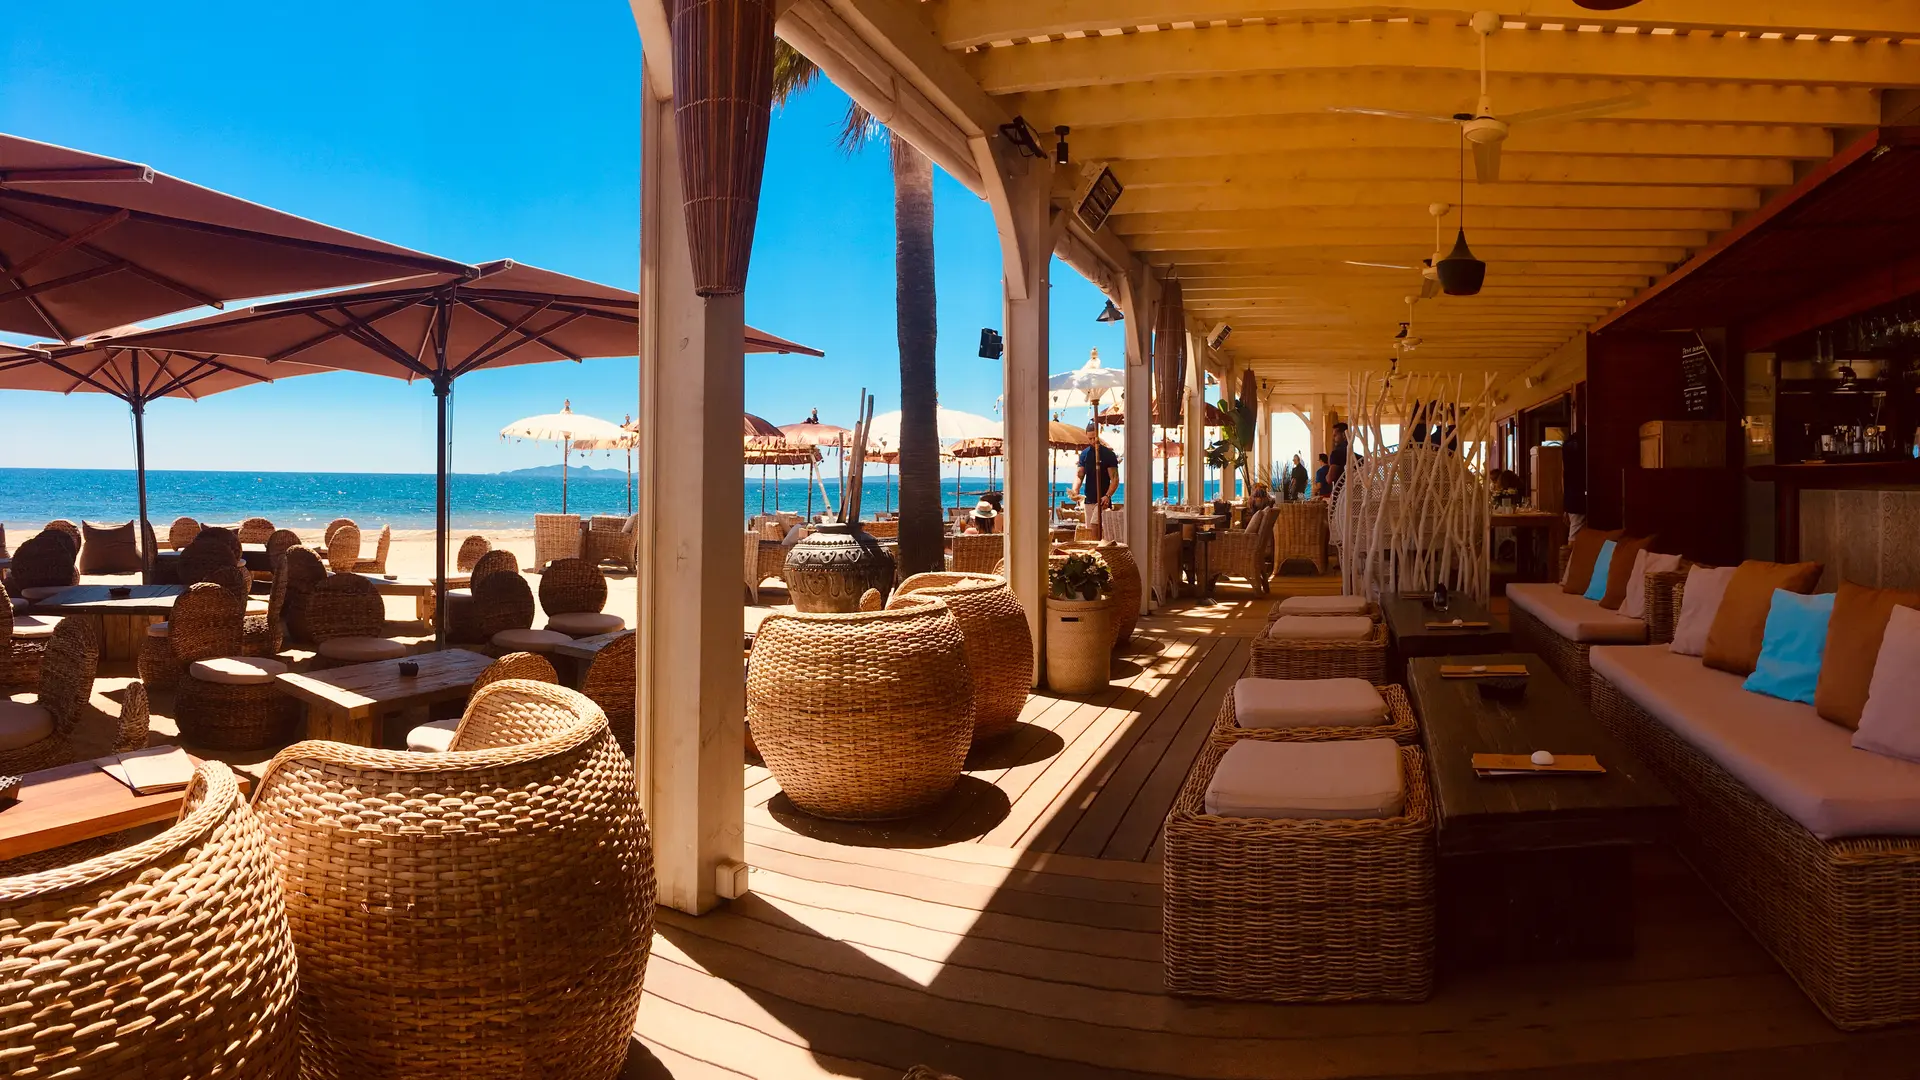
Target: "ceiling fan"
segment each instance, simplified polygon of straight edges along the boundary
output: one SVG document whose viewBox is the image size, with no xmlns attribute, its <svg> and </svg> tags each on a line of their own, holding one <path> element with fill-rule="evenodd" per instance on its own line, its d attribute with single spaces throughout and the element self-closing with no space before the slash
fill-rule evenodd
<svg viewBox="0 0 1920 1080">
<path fill-rule="evenodd" d="M 1329 111 L 1346 114 L 1365 115 L 1460 125 L 1467 142 L 1473 146 L 1477 181 L 1485 183 L 1498 181 L 1501 149 L 1512 127 L 1517 125 L 1589 118 L 1613 114 L 1647 105 L 1647 99 L 1639 94 L 1584 101 L 1509 114 L 1503 117 L 1494 115 L 1488 86 L 1487 40 L 1502 27 L 1503 18 L 1494 11 L 1479 11 L 1472 16 L 1471 27 L 1478 36 L 1480 92 L 1474 112 L 1448 116 L 1362 107 L 1336 106 Z M 1594 0 L 1600 3 L 1618 0 Z"/>
<path fill-rule="evenodd" d="M 1420 299 L 1431 299 L 1439 293 L 1441 287 L 1436 265 L 1443 257 L 1442 246 L 1443 240 L 1441 219 L 1453 209 L 1450 204 L 1436 202 L 1429 205 L 1428 212 L 1435 220 L 1435 241 L 1433 254 L 1416 265 L 1353 260 L 1345 260 L 1346 265 L 1374 268 L 1401 270 L 1418 270 L 1421 275 Z"/>
<path fill-rule="evenodd" d="M 1424 339 L 1413 332 L 1414 306 L 1421 297 L 1408 296 L 1403 298 L 1407 306 L 1408 319 L 1399 324 L 1399 330 L 1396 335 L 1393 347 L 1398 354 L 1410 353 L 1423 344 Z"/>
</svg>

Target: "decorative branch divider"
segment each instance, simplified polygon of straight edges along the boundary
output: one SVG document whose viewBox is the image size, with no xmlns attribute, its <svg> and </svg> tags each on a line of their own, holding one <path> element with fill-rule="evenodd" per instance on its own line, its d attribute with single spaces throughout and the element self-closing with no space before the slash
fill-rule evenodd
<svg viewBox="0 0 1920 1080">
<path fill-rule="evenodd" d="M 1486 603 L 1490 593 L 1489 538 L 1492 493 L 1488 482 L 1493 380 L 1489 375 L 1470 399 L 1464 375 L 1429 374 L 1380 376 L 1368 371 L 1351 380 L 1349 391 L 1349 463 L 1332 517 L 1335 539 L 1340 543 L 1344 592 L 1378 600 L 1404 591 L 1430 592 L 1441 581 L 1453 592 Z M 1412 423 L 1423 415 L 1429 424 L 1440 421 L 1441 445 L 1412 442 Z M 1390 447 L 1383 435 L 1384 424 L 1400 421 L 1400 444 Z M 1365 459 L 1358 467 L 1350 464 L 1356 452 Z"/>
</svg>

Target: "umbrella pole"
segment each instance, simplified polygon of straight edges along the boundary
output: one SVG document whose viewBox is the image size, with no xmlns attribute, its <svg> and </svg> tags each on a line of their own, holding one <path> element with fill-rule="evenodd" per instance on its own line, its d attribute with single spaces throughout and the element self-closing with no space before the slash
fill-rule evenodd
<svg viewBox="0 0 1920 1080">
<path fill-rule="evenodd" d="M 568 469 L 570 454 L 570 441 L 563 438 L 563 497 L 561 514 L 567 513 L 568 480 Z"/>
<path fill-rule="evenodd" d="M 813 505 L 814 471 L 815 467 L 813 463 L 809 463 L 807 514 L 807 521 L 811 523 L 813 516 Z"/>
<path fill-rule="evenodd" d="M 144 402 L 136 397 L 131 403 L 136 449 L 136 463 L 138 507 L 140 522 L 140 544 L 143 566 L 143 583 L 150 583 L 154 559 L 154 553 L 148 539 L 152 535 L 148 526 L 148 516 L 145 451 L 144 444 Z M 134 383 L 139 385 L 137 352 L 134 361 Z"/>
<path fill-rule="evenodd" d="M 436 400 L 437 424 L 436 453 L 436 516 L 434 633 L 437 651 L 446 649 L 449 623 L 446 592 L 448 539 L 450 530 L 448 488 L 448 439 L 447 406 L 452 380 L 443 367 L 433 377 L 433 390 Z M 444 321 L 445 308 L 439 310 Z"/>
<path fill-rule="evenodd" d="M 762 483 L 761 514 L 764 515 L 767 509 L 767 466 L 763 461 L 762 478 Z"/>
</svg>

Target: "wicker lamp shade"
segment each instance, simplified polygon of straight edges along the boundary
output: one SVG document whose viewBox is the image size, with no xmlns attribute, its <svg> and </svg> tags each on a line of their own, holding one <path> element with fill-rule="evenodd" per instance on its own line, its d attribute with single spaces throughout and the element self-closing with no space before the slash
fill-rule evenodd
<svg viewBox="0 0 1920 1080">
<path fill-rule="evenodd" d="M 1177 426 L 1181 421 L 1186 375 L 1186 338 L 1182 288 L 1177 279 L 1163 282 L 1153 345 L 1154 422 L 1163 427 Z"/>
<path fill-rule="evenodd" d="M 696 291 L 701 297 L 738 295 L 744 292 L 761 188 L 771 104 L 775 15 L 772 0 L 676 0 L 672 21 L 674 97 L 685 213 Z"/>
<path fill-rule="evenodd" d="M 1003 735 L 1016 726 L 1033 680 L 1034 651 L 1031 632 L 1022 609 L 1002 576 L 936 572 L 911 575 L 897 588 L 890 606 L 901 607 L 935 598 L 944 601 L 961 630 L 974 690 L 974 740 L 975 744 Z"/>
</svg>

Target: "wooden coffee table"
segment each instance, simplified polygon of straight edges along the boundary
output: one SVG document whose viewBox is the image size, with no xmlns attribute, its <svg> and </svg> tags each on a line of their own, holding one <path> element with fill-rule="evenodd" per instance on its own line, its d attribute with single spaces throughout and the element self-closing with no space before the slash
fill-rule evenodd
<svg viewBox="0 0 1920 1080">
<path fill-rule="evenodd" d="M 455 649 L 406 657 L 419 665 L 417 675 L 401 675 L 398 660 L 384 660 L 306 673 L 290 672 L 275 676 L 280 689 L 306 705 L 309 738 L 326 739 L 368 747 L 380 746 L 380 718 L 409 708 L 465 698 L 474 681 L 493 659 L 469 650 Z"/>
<path fill-rule="evenodd" d="M 1408 692 L 1419 718 L 1438 813 L 1439 907 L 1442 957 L 1457 967 L 1492 960 L 1627 955 L 1633 949 L 1632 849 L 1661 840 L 1676 824 L 1674 799 L 1641 762 L 1599 726 L 1577 694 L 1555 677 L 1538 655 L 1509 653 L 1441 658 L 1416 658 L 1408 661 Z M 1473 753 L 1529 754 L 1593 754 L 1607 771 L 1601 775 L 1550 775 L 1481 779 L 1470 764 Z M 1511 701 L 1484 696 L 1476 679 L 1442 679 L 1442 664 L 1525 664 L 1530 674 L 1524 695 Z"/>
<path fill-rule="evenodd" d="M 1452 598 L 1445 612 L 1434 610 L 1426 599 L 1391 596 L 1381 602 L 1383 615 L 1389 631 L 1394 672 L 1398 678 L 1408 660 L 1415 658 L 1504 652 L 1509 646 L 1510 637 L 1506 623 L 1492 615 L 1487 607 L 1463 597 Z M 1430 627 L 1428 623 L 1454 620 L 1488 623 L 1483 627 Z"/>
<path fill-rule="evenodd" d="M 411 596 L 415 599 L 416 618 L 423 623 L 431 623 L 433 616 L 435 581 L 431 576 L 417 577 L 394 576 L 390 578 L 381 574 L 365 573 L 358 575 L 369 581 L 380 594 Z M 466 574 L 448 576 L 446 587 L 450 590 L 467 587 L 470 583 L 470 576 Z"/>
</svg>

